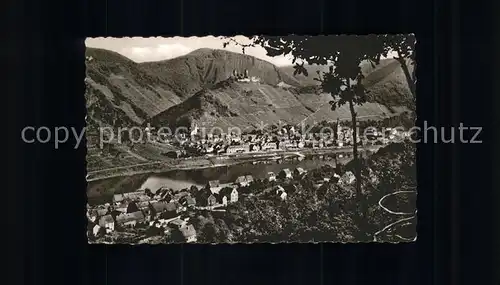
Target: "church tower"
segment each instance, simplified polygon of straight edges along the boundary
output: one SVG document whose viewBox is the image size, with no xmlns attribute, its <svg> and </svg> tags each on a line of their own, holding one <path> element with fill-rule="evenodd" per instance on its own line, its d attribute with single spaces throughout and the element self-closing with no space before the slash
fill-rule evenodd
<svg viewBox="0 0 500 285">
<path fill-rule="evenodd" d="M 198 134 L 198 125 L 196 124 L 194 124 L 194 129 L 193 126 L 190 134 L 192 136 L 194 136 Z"/>
<path fill-rule="evenodd" d="M 337 124 L 336 122 L 337 128 L 337 138 L 336 136 L 337 141 L 337 145 L 339 145 L 340 146 L 342 142 L 342 135 L 343 137 L 342 133 L 342 129 L 340 125 L 339 118 L 337 118 Z"/>
</svg>

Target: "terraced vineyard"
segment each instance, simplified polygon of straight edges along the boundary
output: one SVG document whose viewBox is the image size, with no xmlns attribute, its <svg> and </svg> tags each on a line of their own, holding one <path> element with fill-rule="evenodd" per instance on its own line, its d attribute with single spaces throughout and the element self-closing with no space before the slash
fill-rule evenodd
<svg viewBox="0 0 500 285">
<path fill-rule="evenodd" d="M 189 124 L 193 122 L 206 127 L 219 127 L 226 130 L 230 127 L 238 127 L 244 129 L 258 127 L 264 123 L 269 126 L 280 122 L 290 124 L 297 124 L 301 123 L 312 124 L 323 121 L 346 120 L 350 120 L 351 116 L 347 106 L 342 106 L 333 112 L 328 103 L 332 98 L 327 94 L 299 94 L 292 92 L 288 89 L 263 84 L 251 83 L 234 83 L 221 84 L 212 89 L 202 91 L 182 103 L 167 110 L 151 119 L 152 124 L 156 126 L 164 126 L 168 124 L 172 127 Z M 360 120 L 377 120 L 397 115 L 406 110 L 405 106 L 393 109 L 377 103 L 367 103 L 355 108 Z"/>
<path fill-rule="evenodd" d="M 133 147 L 117 144 L 111 145 L 111 149 L 101 150 L 95 146 L 88 148 L 87 157 L 87 168 L 88 172 L 98 171 L 98 170 L 117 167 L 129 166 L 146 163 L 147 162 L 170 160 L 163 154 L 166 152 L 178 149 L 170 145 L 153 142 L 146 143 L 140 143 L 133 145 Z"/>
</svg>

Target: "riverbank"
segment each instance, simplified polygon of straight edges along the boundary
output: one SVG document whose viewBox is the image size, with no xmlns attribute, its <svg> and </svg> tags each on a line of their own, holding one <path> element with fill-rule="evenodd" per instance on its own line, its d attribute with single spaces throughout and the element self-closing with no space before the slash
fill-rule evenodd
<svg viewBox="0 0 500 285">
<path fill-rule="evenodd" d="M 316 149 L 304 149 L 288 151 L 259 152 L 225 155 L 196 157 L 180 159 L 174 159 L 167 161 L 154 161 L 147 163 L 106 169 L 89 172 L 87 176 L 87 181 L 90 182 L 122 176 L 129 176 L 148 173 L 159 173 L 174 170 L 184 170 L 197 169 L 235 165 L 240 163 L 272 159 L 281 159 L 289 157 L 299 157 L 309 155 L 322 155 L 340 153 L 352 153 L 352 148 L 320 148 Z M 376 151 L 382 146 L 359 147 L 360 152 L 367 150 Z"/>
</svg>

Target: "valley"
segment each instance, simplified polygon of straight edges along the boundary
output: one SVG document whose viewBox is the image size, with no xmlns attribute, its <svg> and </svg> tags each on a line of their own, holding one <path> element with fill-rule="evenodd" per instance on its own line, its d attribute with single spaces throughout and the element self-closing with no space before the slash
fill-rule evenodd
<svg viewBox="0 0 500 285">
<path fill-rule="evenodd" d="M 163 156 L 166 152 L 178 150 L 178 146 L 151 142 L 139 143 L 110 143 L 101 149 L 99 127 L 145 127 L 147 123 L 160 127 L 190 127 L 195 124 L 208 128 L 216 127 L 225 130 L 231 127 L 237 127 L 244 131 L 250 131 L 264 125 L 270 126 L 282 124 L 307 126 L 324 121 L 350 120 L 350 113 L 346 105 L 332 112 L 328 103 L 331 99 L 330 95 L 313 93 L 315 71 L 326 69 L 320 66 L 309 66 L 310 72 L 308 78 L 302 75 L 294 76 L 292 67 L 278 67 L 268 62 L 249 56 L 222 50 L 200 49 L 181 57 L 159 62 L 137 63 L 112 51 L 87 48 L 87 61 L 86 95 L 87 103 L 87 168 L 89 172 L 115 167 L 120 167 L 169 160 Z M 359 120 L 381 120 L 411 110 L 408 89 L 400 67 L 395 60 L 385 60 L 375 67 L 367 64 L 362 67 L 366 75 L 366 85 L 369 90 L 369 102 L 356 108 Z M 250 76 L 259 78 L 259 82 L 241 82 L 228 80 L 234 70 L 248 70 Z"/>
</svg>

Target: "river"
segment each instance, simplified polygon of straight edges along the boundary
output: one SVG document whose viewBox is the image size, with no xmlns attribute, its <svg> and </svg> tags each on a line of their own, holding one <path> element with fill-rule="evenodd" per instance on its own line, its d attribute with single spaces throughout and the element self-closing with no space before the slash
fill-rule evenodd
<svg viewBox="0 0 500 285">
<path fill-rule="evenodd" d="M 288 168 L 293 171 L 295 168 L 300 167 L 306 170 L 317 168 L 323 165 L 329 165 L 335 168 L 335 163 L 332 157 L 326 155 L 321 156 L 309 156 L 302 159 L 296 157 L 288 159 L 271 160 L 259 161 L 254 164 L 253 162 L 247 162 L 233 165 L 189 170 L 175 170 L 152 175 L 142 184 L 142 188 L 148 188 L 154 191 L 163 186 L 178 190 L 194 185 L 201 186 L 212 180 L 218 180 L 222 183 L 227 183 L 234 182 L 240 175 L 251 175 L 256 179 L 268 178 L 267 174 L 270 172 L 277 174 L 283 169 Z"/>
<path fill-rule="evenodd" d="M 292 171 L 298 167 L 308 170 L 316 168 L 325 165 L 335 166 L 334 154 L 321 155 L 291 156 L 287 158 L 273 159 L 269 159 L 257 161 L 249 161 L 231 165 L 196 169 L 178 170 L 173 170 L 160 173 L 154 173 L 110 178 L 89 182 L 88 189 L 88 197 L 97 198 L 91 200 L 96 202 L 101 203 L 104 198 L 107 200 L 111 198 L 112 193 L 118 193 L 129 192 L 147 188 L 154 192 L 162 187 L 172 188 L 174 190 L 180 190 L 195 185 L 199 187 L 205 185 L 212 180 L 218 180 L 222 183 L 230 183 L 235 181 L 238 176 L 245 175 L 251 175 L 256 179 L 260 179 L 267 178 L 269 172 L 273 172 L 277 175 L 283 169 L 288 168 Z M 343 163 L 348 162 L 346 158 L 338 158 L 338 163 Z"/>
</svg>

